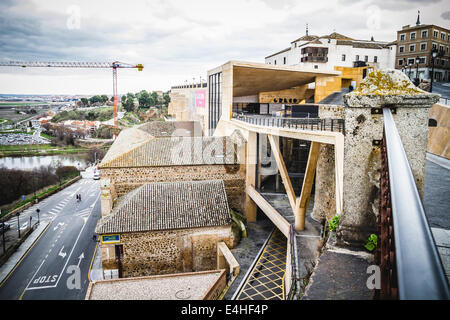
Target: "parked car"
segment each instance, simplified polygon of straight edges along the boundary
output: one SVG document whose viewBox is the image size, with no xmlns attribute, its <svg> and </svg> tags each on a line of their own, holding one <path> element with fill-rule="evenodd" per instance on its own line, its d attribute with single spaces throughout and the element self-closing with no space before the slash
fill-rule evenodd
<svg viewBox="0 0 450 320">
<path fill-rule="evenodd" d="M 10 224 L 6 223 L 0 223 L 0 230 L 1 232 L 6 231 L 10 229 Z"/>
<path fill-rule="evenodd" d="M 99 180 L 100 179 L 100 175 L 99 172 L 95 172 L 93 178 L 95 180 Z"/>
</svg>

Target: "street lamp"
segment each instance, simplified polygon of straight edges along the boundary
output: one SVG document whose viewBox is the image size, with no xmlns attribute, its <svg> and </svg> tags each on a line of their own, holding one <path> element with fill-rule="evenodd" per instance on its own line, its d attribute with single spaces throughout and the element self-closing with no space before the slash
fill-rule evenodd
<svg viewBox="0 0 450 320">
<path fill-rule="evenodd" d="M 420 57 L 418 55 L 416 58 L 416 72 L 415 85 L 418 86 L 419 84 L 419 80 L 420 82 L 419 77 L 418 70 L 420 61 Z"/>
<path fill-rule="evenodd" d="M 409 61 L 408 66 L 409 64 L 409 75 L 408 76 L 411 81 L 411 68 L 413 64 L 413 62 Z"/>
<path fill-rule="evenodd" d="M 432 70 L 431 75 L 430 92 L 432 92 L 432 88 L 434 76 L 434 66 L 435 58 L 442 55 L 442 52 L 438 51 L 437 48 L 432 48 L 431 53 Z"/>
<path fill-rule="evenodd" d="M 40 209 L 36 209 L 36 210 L 38 217 L 38 226 L 40 222 L 40 215 L 39 217 Z"/>
</svg>

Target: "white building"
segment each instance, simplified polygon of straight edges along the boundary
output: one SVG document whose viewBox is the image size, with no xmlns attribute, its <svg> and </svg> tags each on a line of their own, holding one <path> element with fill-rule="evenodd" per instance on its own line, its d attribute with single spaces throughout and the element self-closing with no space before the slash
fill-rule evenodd
<svg viewBox="0 0 450 320">
<path fill-rule="evenodd" d="M 265 64 L 298 66 L 304 68 L 308 68 L 322 70 L 333 70 L 335 66 L 348 67 L 352 67 L 368 65 L 374 67 L 374 69 L 383 68 L 395 68 L 396 42 L 385 42 L 370 40 L 356 40 L 335 32 L 325 36 L 320 36 L 308 35 L 308 29 L 306 35 L 291 42 L 291 46 L 283 50 L 268 56 L 265 59 Z"/>
</svg>

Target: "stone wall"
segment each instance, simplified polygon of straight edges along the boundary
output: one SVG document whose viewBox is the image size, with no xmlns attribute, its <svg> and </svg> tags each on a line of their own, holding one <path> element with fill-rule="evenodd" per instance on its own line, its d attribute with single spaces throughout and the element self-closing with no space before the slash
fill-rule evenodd
<svg viewBox="0 0 450 320">
<path fill-rule="evenodd" d="M 380 157 L 380 147 L 374 141 L 381 141 L 383 134 L 383 117 L 382 113 L 371 112 L 373 108 L 380 108 L 389 107 L 394 108 L 393 117 L 412 171 L 420 195 L 423 199 L 429 109 L 438 99 L 439 95 L 427 93 L 415 87 L 404 74 L 397 70 L 383 70 L 372 73 L 363 81 L 358 89 L 351 93 L 344 96 L 345 110 L 344 180 L 343 191 L 344 195 L 343 212 L 337 233 L 338 245 L 351 246 L 362 246 L 371 233 L 376 233 L 376 226 L 379 210 L 379 183 L 381 162 Z"/>
<path fill-rule="evenodd" d="M 235 165 L 218 165 L 196 166 L 177 166 L 155 167 L 106 168 L 102 168 L 101 175 L 102 179 L 109 179 L 119 197 L 124 195 L 145 183 L 152 182 L 213 180 L 219 179 L 224 180 L 227 197 L 230 208 L 235 209 L 240 212 L 244 213 L 245 203 L 245 176 L 239 164 Z"/>
<path fill-rule="evenodd" d="M 132 277 L 198 271 L 213 270 L 217 268 L 217 242 L 224 241 L 230 248 L 235 241 L 231 226 L 218 227 L 187 229 L 175 230 L 126 233 L 121 234 L 121 244 L 123 244 L 123 257 L 122 261 L 123 271 L 123 277 Z M 104 269 L 117 269 L 114 253 L 114 245 L 102 245 L 102 265 Z M 109 246 L 109 254 L 105 253 Z"/>
</svg>

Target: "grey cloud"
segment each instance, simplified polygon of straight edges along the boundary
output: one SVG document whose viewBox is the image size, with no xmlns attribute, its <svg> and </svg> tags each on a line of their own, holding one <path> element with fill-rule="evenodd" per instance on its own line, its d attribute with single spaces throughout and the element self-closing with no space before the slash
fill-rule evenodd
<svg viewBox="0 0 450 320">
<path fill-rule="evenodd" d="M 450 11 L 445 11 L 447 12 L 443 12 L 441 15 L 442 18 L 446 20 L 450 20 Z"/>
</svg>

